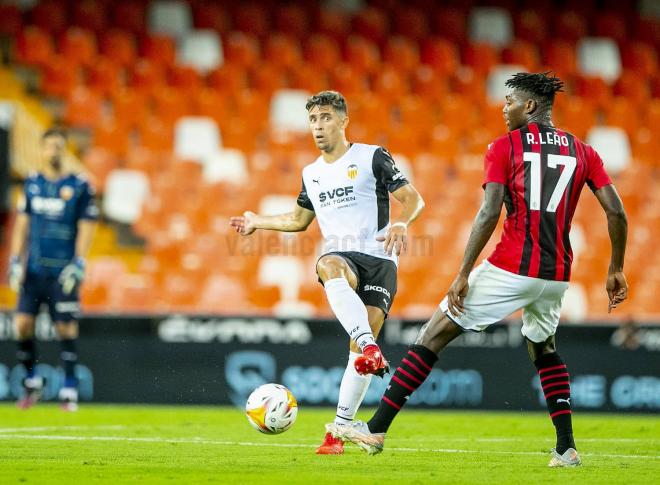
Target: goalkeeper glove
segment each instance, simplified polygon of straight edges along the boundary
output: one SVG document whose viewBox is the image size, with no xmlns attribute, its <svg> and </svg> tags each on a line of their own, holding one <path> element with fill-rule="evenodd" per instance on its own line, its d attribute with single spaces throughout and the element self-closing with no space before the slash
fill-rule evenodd
<svg viewBox="0 0 660 485">
<path fill-rule="evenodd" d="M 24 278 L 24 269 L 20 259 L 18 256 L 15 256 L 10 259 L 8 275 L 9 284 L 11 288 L 14 292 L 19 292 Z"/>
<path fill-rule="evenodd" d="M 81 257 L 76 258 L 63 269 L 58 279 L 63 291 L 63 293 L 67 295 L 73 292 L 74 289 L 78 287 L 84 278 L 85 261 Z"/>
</svg>

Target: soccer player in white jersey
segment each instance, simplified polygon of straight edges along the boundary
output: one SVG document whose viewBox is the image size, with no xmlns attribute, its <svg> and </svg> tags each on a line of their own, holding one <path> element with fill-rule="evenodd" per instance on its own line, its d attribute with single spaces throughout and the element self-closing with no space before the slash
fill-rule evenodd
<svg viewBox="0 0 660 485">
<path fill-rule="evenodd" d="M 306 107 L 314 141 L 322 155 L 303 169 L 302 188 L 292 212 L 273 216 L 263 216 L 247 211 L 241 217 L 231 217 L 231 224 L 238 233 L 246 236 L 258 229 L 292 232 L 304 231 L 316 216 L 324 239 L 323 253 L 317 262 L 316 271 L 325 291 L 330 307 L 350 337 L 350 352 L 347 366 L 341 383 L 335 423 L 342 426 L 351 423 L 368 388 L 372 374 L 382 376 L 388 369 L 388 364 L 375 342 L 396 294 L 396 268 L 398 257 L 407 246 L 407 228 L 421 213 L 424 203 L 420 195 L 399 171 L 387 150 L 378 146 L 347 142 L 345 131 L 349 121 L 345 99 L 339 92 L 323 91 L 308 100 Z M 327 433 L 324 442 L 317 450 L 317 454 L 343 454 L 343 442 Z M 389 193 L 402 205 L 401 215 L 394 221 L 389 220 Z"/>
</svg>

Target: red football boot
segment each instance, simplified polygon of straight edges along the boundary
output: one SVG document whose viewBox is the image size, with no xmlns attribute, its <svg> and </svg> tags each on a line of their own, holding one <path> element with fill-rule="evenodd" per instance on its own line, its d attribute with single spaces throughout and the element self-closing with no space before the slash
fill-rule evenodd
<svg viewBox="0 0 660 485">
<path fill-rule="evenodd" d="M 382 377 L 385 373 L 389 372 L 389 365 L 382 353 L 377 345 L 373 344 L 365 347 L 361 355 L 356 358 L 354 365 L 358 374 L 362 375 L 373 374 Z"/>
<path fill-rule="evenodd" d="M 335 438 L 329 432 L 325 434 L 324 442 L 316 449 L 316 454 L 329 455 L 336 455 L 344 453 L 344 443 L 341 439 Z"/>
</svg>

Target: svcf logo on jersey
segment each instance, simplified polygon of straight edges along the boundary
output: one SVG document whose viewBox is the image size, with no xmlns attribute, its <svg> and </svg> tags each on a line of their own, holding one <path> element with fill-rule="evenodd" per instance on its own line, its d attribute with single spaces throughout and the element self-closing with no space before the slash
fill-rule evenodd
<svg viewBox="0 0 660 485">
<path fill-rule="evenodd" d="M 355 180 L 358 174 L 358 169 L 357 165 L 353 164 L 350 164 L 348 168 L 347 173 L 348 177 L 352 180 Z"/>
<path fill-rule="evenodd" d="M 73 196 L 74 195 L 74 191 L 72 187 L 68 186 L 65 186 L 60 189 L 60 198 L 66 201 L 70 200 Z"/>
</svg>

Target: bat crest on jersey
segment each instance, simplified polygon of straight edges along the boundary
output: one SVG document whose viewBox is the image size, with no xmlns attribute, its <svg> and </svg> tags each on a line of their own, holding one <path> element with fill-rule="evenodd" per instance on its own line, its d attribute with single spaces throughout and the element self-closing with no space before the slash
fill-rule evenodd
<svg viewBox="0 0 660 485">
<path fill-rule="evenodd" d="M 358 173 L 358 169 L 357 165 L 353 164 L 352 164 L 348 166 L 347 173 L 349 179 L 354 180 L 357 178 Z"/>
</svg>

